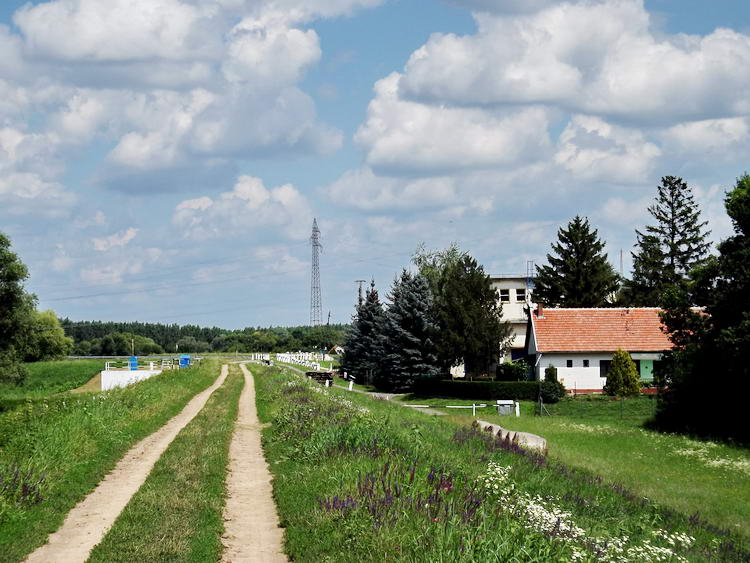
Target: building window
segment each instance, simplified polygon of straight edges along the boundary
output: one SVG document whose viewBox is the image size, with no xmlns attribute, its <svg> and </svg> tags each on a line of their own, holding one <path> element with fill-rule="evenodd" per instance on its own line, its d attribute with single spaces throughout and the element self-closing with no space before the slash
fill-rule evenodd
<svg viewBox="0 0 750 563">
<path fill-rule="evenodd" d="M 583 367 L 589 368 L 589 361 L 588 359 L 584 359 L 583 362 Z"/>
<path fill-rule="evenodd" d="M 524 289 L 517 289 L 515 290 L 516 294 L 516 301 L 519 302 L 525 302 L 526 298 L 526 290 Z"/>
<path fill-rule="evenodd" d="M 607 377 L 607 375 L 610 369 L 611 365 L 611 360 L 600 360 L 600 377 Z"/>
<path fill-rule="evenodd" d="M 566 363 L 566 367 L 568 368 L 572 368 L 573 366 L 573 360 L 567 360 Z"/>
<path fill-rule="evenodd" d="M 500 301 L 503 302 L 510 302 L 510 290 L 508 289 L 500 289 L 499 294 L 500 292 Z"/>
</svg>

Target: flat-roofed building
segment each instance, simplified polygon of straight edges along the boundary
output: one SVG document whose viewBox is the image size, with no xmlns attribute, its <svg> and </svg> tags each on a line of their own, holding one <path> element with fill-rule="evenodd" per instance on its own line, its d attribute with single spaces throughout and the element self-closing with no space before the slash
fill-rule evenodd
<svg viewBox="0 0 750 563">
<path fill-rule="evenodd" d="M 533 282 L 530 277 L 522 274 L 499 274 L 490 276 L 493 288 L 497 290 L 503 309 L 503 318 L 511 323 L 513 334 L 513 339 L 510 350 L 505 358 L 514 360 L 525 357 L 526 339 L 528 317 L 525 309 L 532 305 Z"/>
</svg>

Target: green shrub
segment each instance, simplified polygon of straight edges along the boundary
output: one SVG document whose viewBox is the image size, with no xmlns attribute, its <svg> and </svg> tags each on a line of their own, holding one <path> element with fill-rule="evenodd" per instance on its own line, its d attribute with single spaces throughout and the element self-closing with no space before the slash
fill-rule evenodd
<svg viewBox="0 0 750 563">
<path fill-rule="evenodd" d="M 631 358 L 629 353 L 623 349 L 618 349 L 614 354 L 611 365 L 604 388 L 605 393 L 612 396 L 625 396 L 638 395 L 640 391 L 639 380 L 635 364 Z"/>
<path fill-rule="evenodd" d="M 556 403 L 566 396 L 566 390 L 563 384 L 556 380 L 552 381 L 546 380 L 540 383 L 540 393 L 544 403 Z"/>
<path fill-rule="evenodd" d="M 415 395 L 446 397 L 464 399 L 494 400 L 499 399 L 528 400 L 537 401 L 539 393 L 539 382 L 531 381 L 465 381 L 443 380 L 427 380 L 418 384 L 414 391 Z"/>
<path fill-rule="evenodd" d="M 496 381 L 526 381 L 528 378 L 529 365 L 523 360 L 516 360 L 518 361 L 506 362 L 498 365 L 496 371 Z"/>
<path fill-rule="evenodd" d="M 0 353 L 0 383 L 6 383 L 14 385 L 21 385 L 28 376 L 28 372 L 23 364 L 18 361 L 16 356 L 12 349 L 2 353 Z"/>
<path fill-rule="evenodd" d="M 557 368 L 550 364 L 545 370 L 545 375 L 544 380 L 547 382 L 558 382 L 557 375 Z"/>
</svg>

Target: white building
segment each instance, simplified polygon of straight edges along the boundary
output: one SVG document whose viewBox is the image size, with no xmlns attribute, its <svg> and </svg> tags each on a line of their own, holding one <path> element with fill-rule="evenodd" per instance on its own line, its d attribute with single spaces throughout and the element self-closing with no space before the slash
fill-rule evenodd
<svg viewBox="0 0 750 563">
<path fill-rule="evenodd" d="M 614 353 L 620 348 L 629 352 L 636 365 L 641 380 L 653 380 L 654 362 L 660 361 L 662 353 L 672 348 L 671 342 L 661 329 L 660 308 L 545 308 L 539 305 L 531 313 L 528 320 L 528 354 L 533 357 L 535 377 L 542 380 L 546 368 L 551 365 L 556 367 L 558 379 L 571 392 L 602 392 Z"/>
<path fill-rule="evenodd" d="M 500 301 L 503 307 L 503 319 L 510 322 L 513 330 L 513 339 L 510 351 L 506 359 L 519 359 L 525 357 L 527 322 L 527 315 L 524 307 L 533 306 L 531 302 L 532 284 L 530 278 L 521 274 L 501 274 L 490 276 L 492 287 L 498 291 Z"/>
</svg>

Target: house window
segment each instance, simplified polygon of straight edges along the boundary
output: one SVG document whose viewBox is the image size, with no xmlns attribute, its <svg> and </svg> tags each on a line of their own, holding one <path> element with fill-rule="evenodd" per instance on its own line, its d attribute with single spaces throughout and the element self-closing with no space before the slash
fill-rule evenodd
<svg viewBox="0 0 750 563">
<path fill-rule="evenodd" d="M 526 298 L 526 290 L 524 289 L 517 289 L 515 290 L 516 296 L 516 301 L 519 302 L 525 302 Z"/>
<path fill-rule="evenodd" d="M 610 369 L 611 365 L 611 360 L 600 360 L 600 377 L 607 377 L 607 375 Z"/>
<path fill-rule="evenodd" d="M 583 362 L 583 367 L 588 368 L 589 366 L 589 361 L 588 359 L 584 359 Z"/>
<path fill-rule="evenodd" d="M 503 302 L 510 302 L 510 290 L 508 289 L 500 289 L 500 301 Z"/>
<path fill-rule="evenodd" d="M 566 363 L 566 367 L 568 368 L 572 368 L 573 366 L 573 360 L 567 360 Z"/>
</svg>

